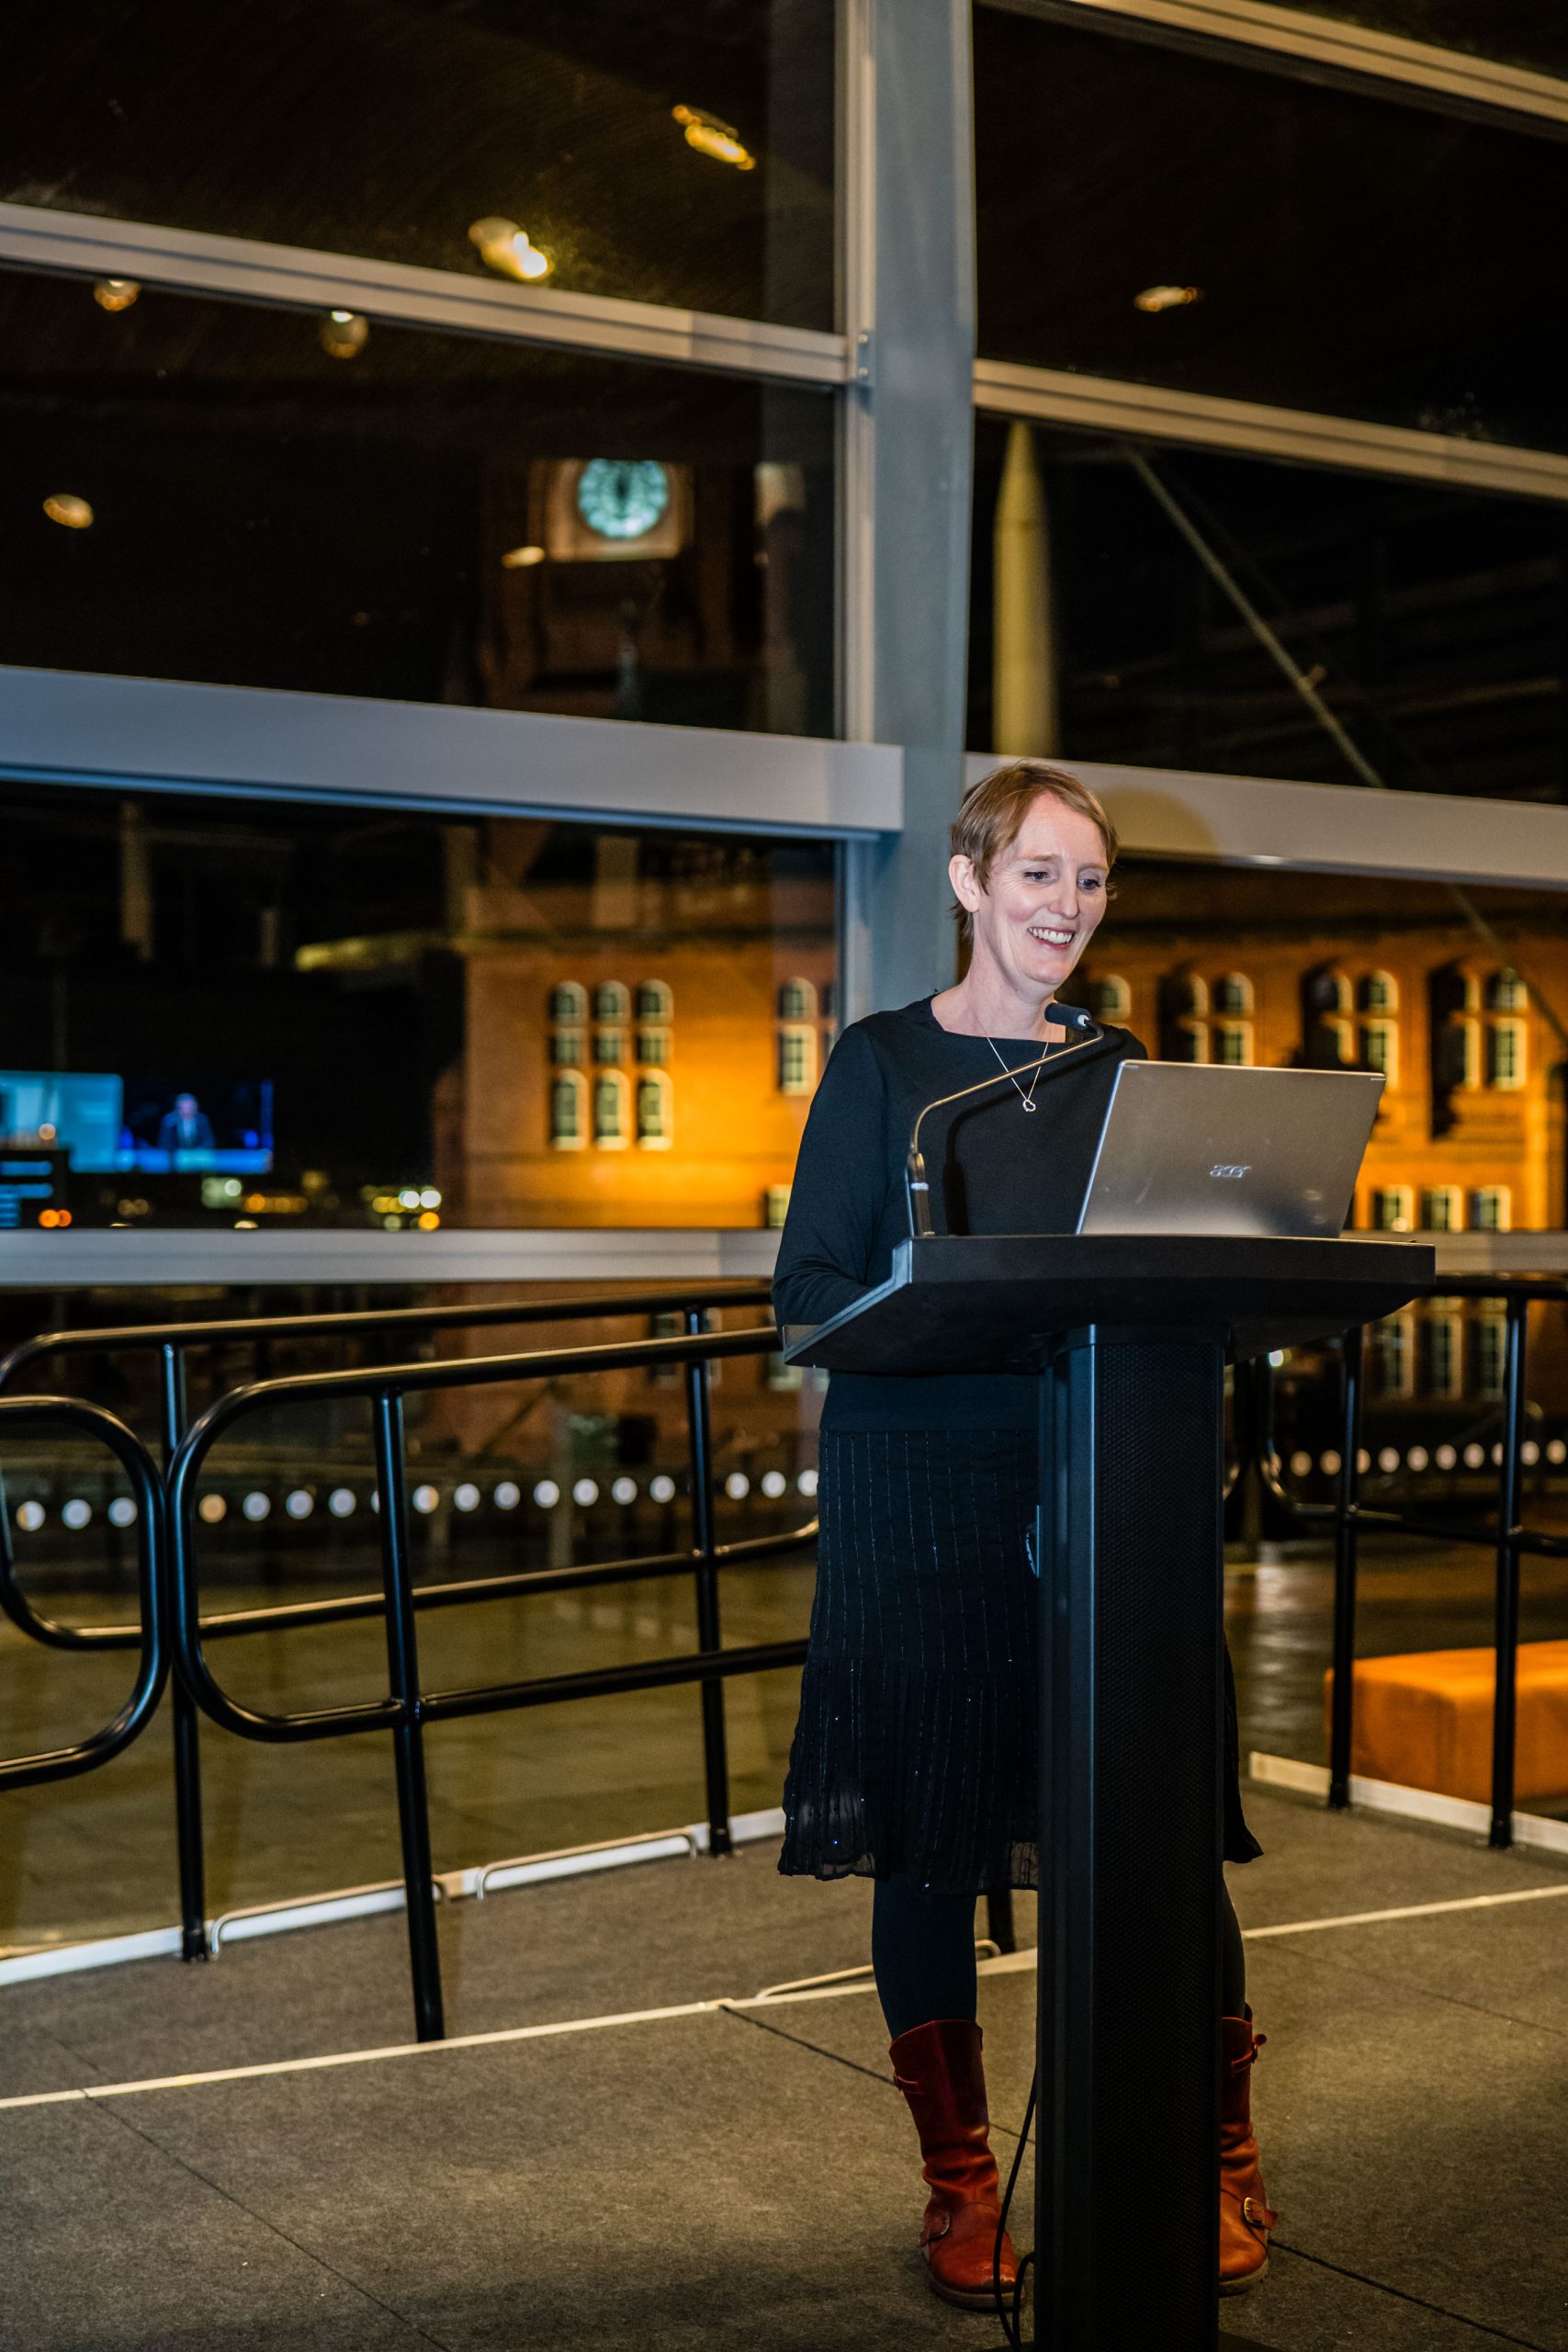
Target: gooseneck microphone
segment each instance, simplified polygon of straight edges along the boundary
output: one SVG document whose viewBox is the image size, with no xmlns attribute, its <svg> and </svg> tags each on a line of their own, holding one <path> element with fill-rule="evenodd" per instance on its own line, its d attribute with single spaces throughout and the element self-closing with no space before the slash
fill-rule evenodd
<svg viewBox="0 0 1568 2352">
<path fill-rule="evenodd" d="M 999 1069 L 987 1079 L 926 1103 L 916 1115 L 906 1159 L 906 1182 L 911 1238 L 919 1238 L 933 1236 L 930 1206 L 930 1190 L 924 1161 L 919 1148 L 919 1134 L 924 1119 L 932 1112 L 1036 1071 L 1049 1078 L 1071 1057 L 1103 1039 L 1104 1032 L 1086 1011 L 1051 1001 L 1044 1009 L 1044 1021 L 1079 1034 L 1079 1043 L 1055 1053 L 1049 1045 L 1039 1057 L 1016 1069 Z"/>
</svg>

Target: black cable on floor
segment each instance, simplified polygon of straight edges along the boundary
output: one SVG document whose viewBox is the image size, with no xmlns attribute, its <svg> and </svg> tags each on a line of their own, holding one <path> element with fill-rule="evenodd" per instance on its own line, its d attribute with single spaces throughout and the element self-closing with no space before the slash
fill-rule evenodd
<svg viewBox="0 0 1568 2352">
<path fill-rule="evenodd" d="M 1038 2072 L 1032 2077 L 1025 2112 L 1003 2197 L 993 2252 L 992 2284 L 998 2316 L 1010 2352 L 1022 2352 L 1022 2306 L 1025 2278 L 1036 2257 L 1032 2250 L 1020 2259 L 1010 2296 L 1001 2280 L 1001 2250 L 1015 2189 L 1037 2103 Z"/>
</svg>

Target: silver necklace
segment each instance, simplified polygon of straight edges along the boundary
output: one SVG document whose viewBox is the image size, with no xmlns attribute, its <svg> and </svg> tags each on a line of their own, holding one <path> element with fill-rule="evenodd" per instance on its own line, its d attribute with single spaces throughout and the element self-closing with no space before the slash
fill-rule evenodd
<svg viewBox="0 0 1568 2352">
<path fill-rule="evenodd" d="M 1037 1065 L 1027 1093 L 1023 1089 L 1016 1077 L 1009 1070 L 1007 1063 L 994 1039 L 987 1037 L 987 1041 L 1001 1068 L 1010 1077 L 1025 1112 L 1032 1114 L 1038 1109 L 1034 1100 L 1034 1093 L 1043 1064 Z M 1043 1049 L 1047 1054 L 1050 1046 L 1044 1044 Z"/>
</svg>

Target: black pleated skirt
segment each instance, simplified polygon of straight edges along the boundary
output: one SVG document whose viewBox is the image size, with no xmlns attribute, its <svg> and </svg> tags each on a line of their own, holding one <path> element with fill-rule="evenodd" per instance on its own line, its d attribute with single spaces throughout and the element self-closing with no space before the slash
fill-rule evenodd
<svg viewBox="0 0 1568 2352">
<path fill-rule="evenodd" d="M 1037 1473 L 1033 1433 L 1009 1431 L 824 1431 L 821 1443 L 818 1569 L 800 1711 L 786 1781 L 783 1872 L 824 1877 L 908 1875 L 937 1891 L 958 1894 L 1036 1885 L 1036 1581 L 1026 1549 L 1035 1510 Z M 1234 1687 L 1226 1657 L 1225 1854 L 1243 1862 L 1260 1851 L 1241 1814 Z M 1150 1790 L 1150 1837 L 1158 1838 L 1158 1790 Z"/>
</svg>

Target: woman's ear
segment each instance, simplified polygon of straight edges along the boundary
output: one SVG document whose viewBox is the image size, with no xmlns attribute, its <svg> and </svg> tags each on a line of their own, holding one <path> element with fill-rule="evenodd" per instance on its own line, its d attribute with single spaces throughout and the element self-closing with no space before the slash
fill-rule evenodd
<svg viewBox="0 0 1568 2352">
<path fill-rule="evenodd" d="M 953 890 L 961 906 L 973 915 L 977 910 L 985 893 L 976 876 L 973 861 L 966 855 L 955 854 L 950 861 L 948 869 Z"/>
</svg>

